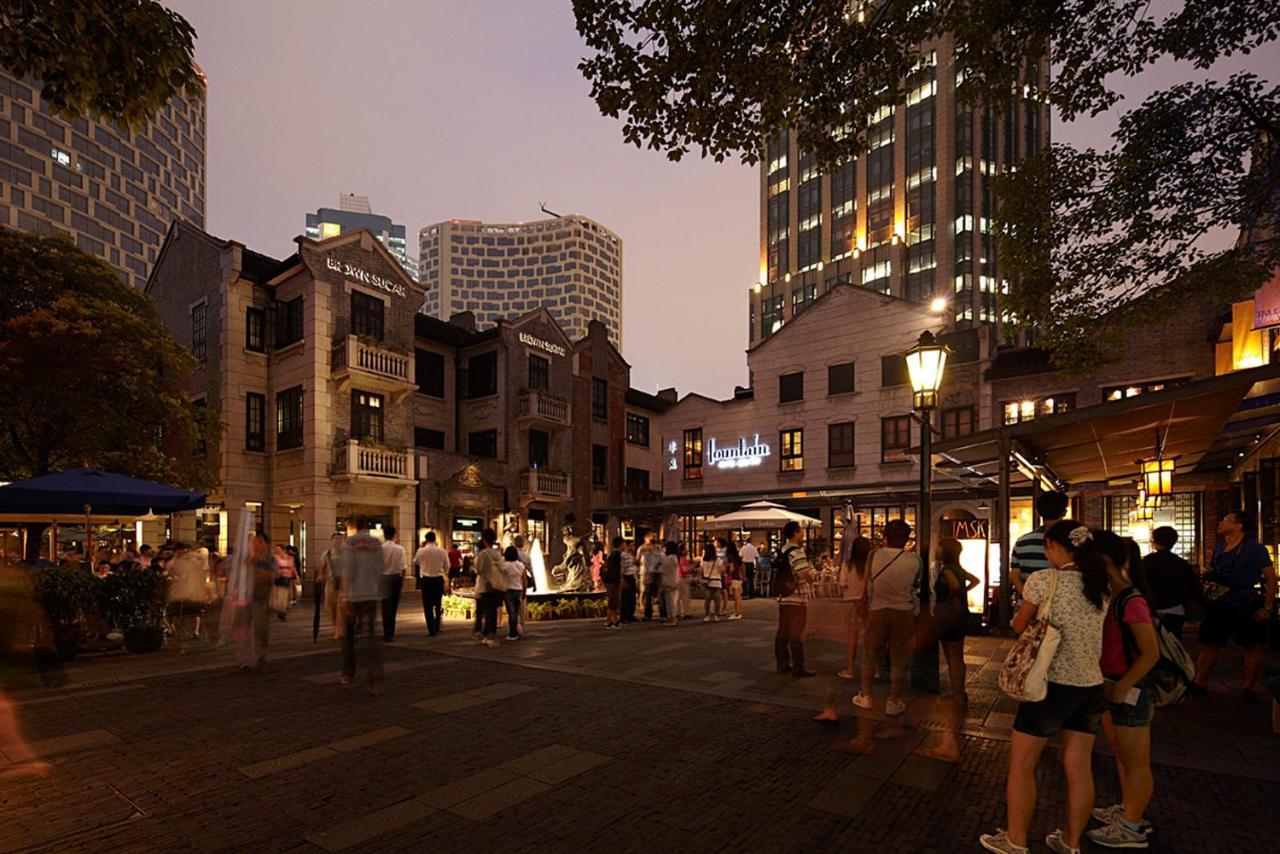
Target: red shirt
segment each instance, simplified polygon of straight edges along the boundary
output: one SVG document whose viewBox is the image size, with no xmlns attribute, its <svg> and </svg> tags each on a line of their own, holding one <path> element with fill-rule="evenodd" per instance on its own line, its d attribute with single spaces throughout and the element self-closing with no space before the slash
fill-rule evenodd
<svg viewBox="0 0 1280 854">
<path fill-rule="evenodd" d="M 461 568 L 462 564 L 462 556 L 460 550 L 453 548 L 448 551 L 448 555 L 450 570 L 457 570 Z"/>
<path fill-rule="evenodd" d="M 1131 624 L 1140 623 L 1152 624 L 1153 620 L 1149 604 L 1142 595 L 1131 595 L 1125 606 L 1123 615 L 1119 614 L 1116 607 L 1120 597 L 1113 598 L 1104 623 L 1102 652 L 1100 660 L 1100 667 L 1104 678 L 1117 679 L 1121 678 L 1128 672 L 1130 665 L 1125 652 L 1122 622 Z"/>
</svg>

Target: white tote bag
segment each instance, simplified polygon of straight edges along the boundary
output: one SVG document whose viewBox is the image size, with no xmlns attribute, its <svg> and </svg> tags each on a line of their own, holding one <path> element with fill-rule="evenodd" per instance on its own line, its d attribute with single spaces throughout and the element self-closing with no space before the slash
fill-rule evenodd
<svg viewBox="0 0 1280 854">
<path fill-rule="evenodd" d="M 1049 622 L 1050 610 L 1056 589 L 1058 570 L 1053 568 L 1049 593 L 1038 611 L 1036 618 L 1018 638 L 1003 664 L 999 677 L 999 687 L 1007 695 L 1020 702 L 1037 702 L 1046 698 L 1048 683 L 1048 671 L 1061 641 L 1060 631 Z"/>
</svg>

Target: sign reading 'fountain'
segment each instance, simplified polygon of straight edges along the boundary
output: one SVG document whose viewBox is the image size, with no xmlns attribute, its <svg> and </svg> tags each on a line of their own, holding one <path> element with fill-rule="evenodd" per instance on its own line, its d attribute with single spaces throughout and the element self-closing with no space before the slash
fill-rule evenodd
<svg viewBox="0 0 1280 854">
<path fill-rule="evenodd" d="M 707 452 L 709 464 L 722 469 L 754 467 L 761 464 L 765 458 L 771 455 L 771 447 L 766 443 L 759 442 L 759 434 L 754 434 L 750 445 L 745 437 L 741 437 L 736 444 L 722 447 L 718 446 L 714 437 L 708 440 Z"/>
</svg>

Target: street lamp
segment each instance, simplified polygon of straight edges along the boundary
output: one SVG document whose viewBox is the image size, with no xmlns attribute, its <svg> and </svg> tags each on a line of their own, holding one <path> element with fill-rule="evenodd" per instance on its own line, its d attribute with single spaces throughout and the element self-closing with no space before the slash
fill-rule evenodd
<svg viewBox="0 0 1280 854">
<path fill-rule="evenodd" d="M 904 353 L 913 394 L 913 408 L 918 411 L 922 434 L 921 449 L 919 510 L 917 514 L 916 542 L 926 571 L 921 582 L 921 601 L 927 602 L 930 594 L 928 569 L 930 560 L 931 522 L 931 479 L 932 467 L 931 452 L 932 436 L 931 413 L 936 406 L 950 348 L 937 342 L 932 331 L 924 330 L 916 345 Z M 938 692 L 938 667 L 935 643 L 928 655 L 918 661 L 913 673 L 913 684 L 918 688 Z"/>
</svg>

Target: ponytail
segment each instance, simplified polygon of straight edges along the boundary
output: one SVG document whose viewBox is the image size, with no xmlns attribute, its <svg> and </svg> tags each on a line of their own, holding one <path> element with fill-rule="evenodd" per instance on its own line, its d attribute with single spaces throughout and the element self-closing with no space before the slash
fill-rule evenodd
<svg viewBox="0 0 1280 854">
<path fill-rule="evenodd" d="M 1103 609 L 1106 595 L 1109 588 L 1109 578 L 1106 567 L 1106 560 L 1110 559 L 1115 566 L 1123 566 L 1127 559 L 1127 547 L 1119 536 L 1108 530 L 1092 530 L 1072 520 L 1061 520 L 1045 530 L 1045 538 L 1061 546 L 1070 553 L 1077 569 L 1081 574 L 1084 594 L 1087 600 L 1099 610 Z"/>
</svg>

